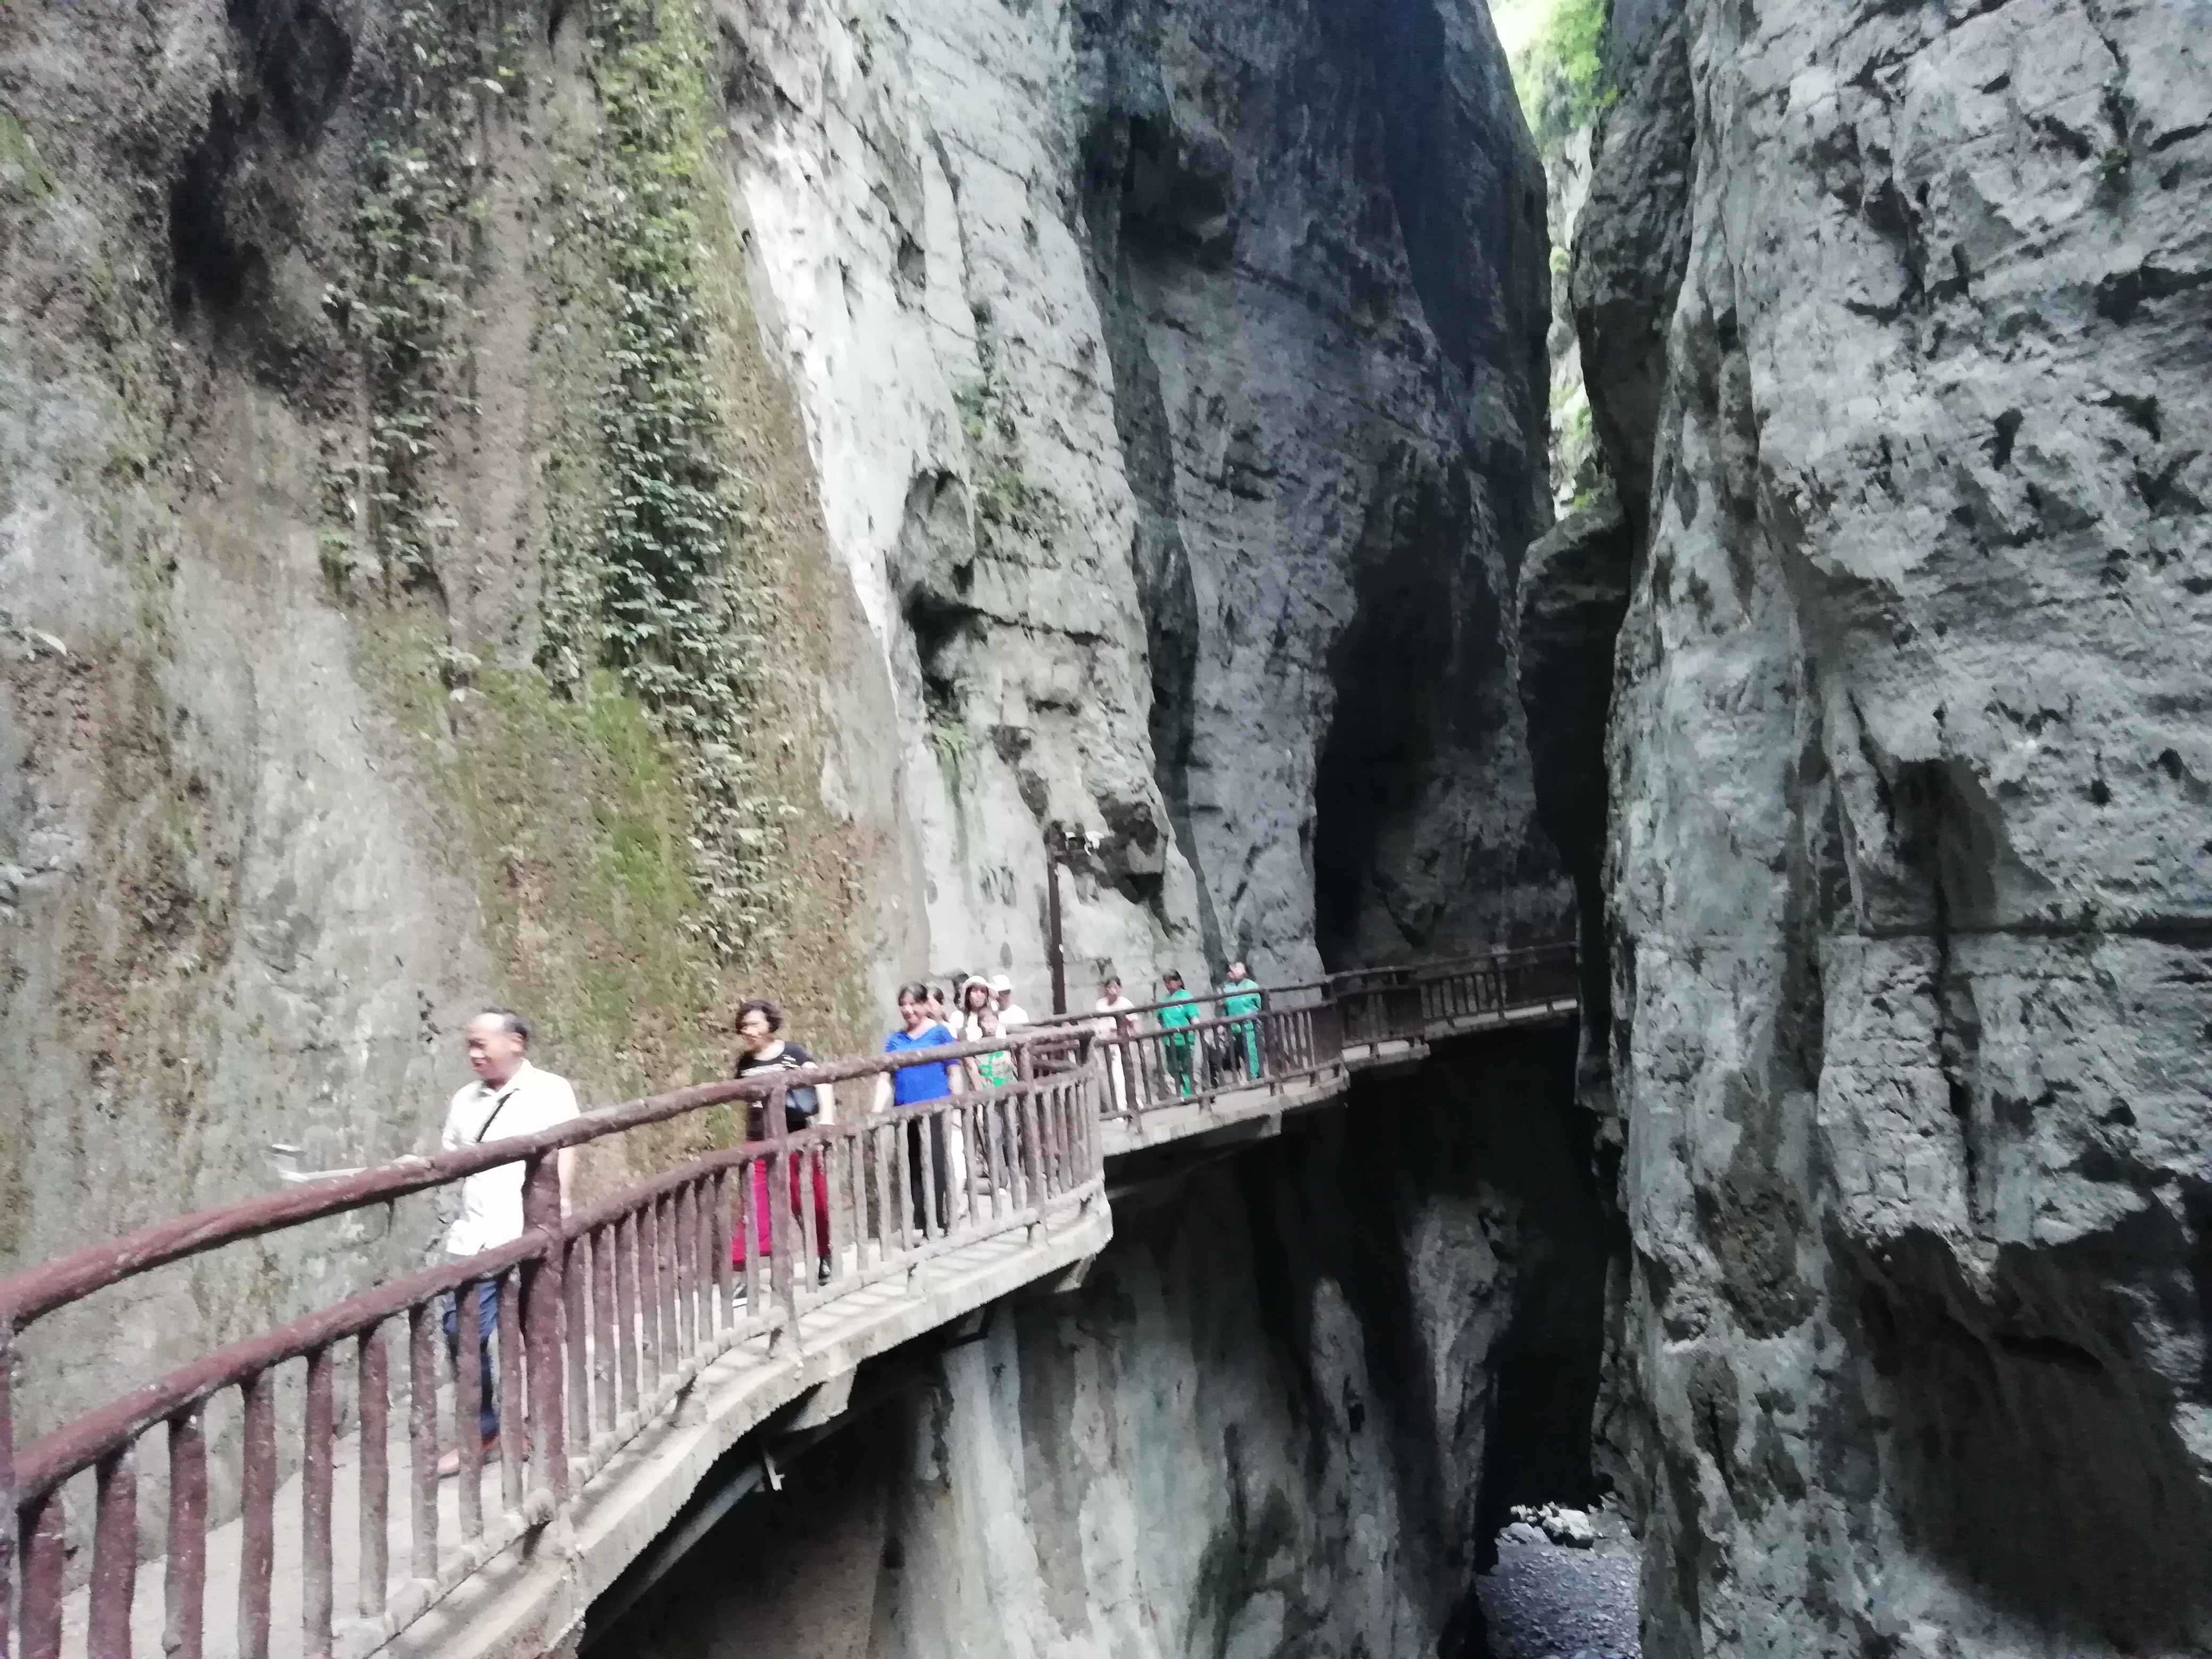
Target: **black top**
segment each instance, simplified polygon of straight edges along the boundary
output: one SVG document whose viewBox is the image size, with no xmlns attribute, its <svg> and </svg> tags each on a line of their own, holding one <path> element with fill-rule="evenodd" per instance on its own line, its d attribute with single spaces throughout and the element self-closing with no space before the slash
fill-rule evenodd
<svg viewBox="0 0 2212 1659">
<path fill-rule="evenodd" d="M 796 1069 L 816 1063 L 813 1056 L 801 1044 L 787 1041 L 773 1058 L 763 1058 L 747 1052 L 739 1055 L 734 1074 L 738 1079 L 764 1073 Z M 816 1109 L 818 1097 L 811 1085 L 798 1085 L 787 1090 L 787 1124 L 793 1129 L 805 1127 Z M 749 1109 L 749 1137 L 757 1139 L 764 1138 L 764 1126 L 762 1103 L 750 1103 Z"/>
</svg>

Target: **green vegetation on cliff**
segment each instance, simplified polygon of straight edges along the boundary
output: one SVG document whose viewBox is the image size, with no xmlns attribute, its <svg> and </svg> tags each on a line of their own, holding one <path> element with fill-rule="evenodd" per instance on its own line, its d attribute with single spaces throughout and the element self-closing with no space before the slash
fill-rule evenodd
<svg viewBox="0 0 2212 1659">
<path fill-rule="evenodd" d="M 732 959 L 770 922 L 763 896 L 781 808 L 758 791 L 747 750 L 759 679 L 759 622 L 750 595 L 759 587 L 763 568 L 708 373 L 715 351 L 701 271 L 702 210 L 708 196 L 706 52 L 695 15 L 684 0 L 611 0 L 589 15 L 586 69 L 598 97 L 598 132 L 569 147 L 554 201 L 568 278 L 565 310 L 598 309 L 587 331 L 602 354 L 587 373 L 589 418 L 563 436 L 592 453 L 567 459 L 572 480 L 588 480 L 594 500 L 568 505 L 555 541 L 540 660 L 556 686 L 572 692 L 594 665 L 611 666 L 679 750 L 693 814 L 690 839 L 700 899 L 685 922 L 720 959 Z"/>
<path fill-rule="evenodd" d="M 405 9 L 406 50 L 368 128 L 351 273 L 325 301 L 356 349 L 355 417 L 324 428 L 320 498 L 323 568 L 361 623 L 357 659 L 408 736 L 456 871 L 476 878 L 505 988 L 542 1015 L 567 1060 L 608 1089 L 658 1088 L 720 1063 L 723 1005 L 739 988 L 772 989 L 818 1012 L 811 1036 L 830 1042 L 859 1014 L 846 912 L 858 890 L 841 834 L 817 821 L 819 759 L 791 677 L 810 674 L 823 642 L 819 599 L 803 627 L 787 617 L 777 663 L 763 652 L 762 595 L 812 589 L 805 550 L 786 544 L 810 491 L 802 435 L 764 379 L 718 173 L 713 39 L 696 0 L 607 0 L 560 19 L 550 52 L 536 9 Z M 805 848 L 786 846 L 786 824 L 805 814 Z"/>
<path fill-rule="evenodd" d="M 325 446 L 323 567 L 341 589 L 361 576 L 378 577 L 388 599 L 394 586 L 436 588 L 454 521 L 438 501 L 439 428 L 468 400 L 457 388 L 455 370 L 484 202 L 485 132 L 495 110 L 521 86 L 522 25 L 471 24 L 464 9 L 425 3 L 404 6 L 397 16 L 396 74 L 368 147 L 368 184 L 354 217 L 359 260 L 350 285 L 332 285 L 324 302 L 357 341 L 362 356 L 362 441 L 336 440 Z"/>
<path fill-rule="evenodd" d="M 1512 64 L 1516 89 L 1526 120 L 1540 149 L 1547 149 L 1594 121 L 1606 100 L 1602 60 L 1608 0 L 1503 0 L 1493 9 L 1496 24 Z"/>
</svg>

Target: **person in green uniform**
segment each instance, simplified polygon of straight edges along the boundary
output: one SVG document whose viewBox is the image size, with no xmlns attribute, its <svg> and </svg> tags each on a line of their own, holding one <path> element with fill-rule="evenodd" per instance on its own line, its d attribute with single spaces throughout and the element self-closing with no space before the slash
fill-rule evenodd
<svg viewBox="0 0 2212 1659">
<path fill-rule="evenodd" d="M 1258 1014 L 1263 1007 L 1263 998 L 1258 984 L 1250 978 L 1246 963 L 1240 960 L 1230 963 L 1227 976 L 1222 985 L 1221 1012 L 1224 1017 L 1238 1021 L 1230 1028 L 1234 1045 L 1250 1079 L 1257 1081 L 1262 1075 L 1259 1021 L 1240 1017 Z"/>
<path fill-rule="evenodd" d="M 1170 969 L 1163 976 L 1164 1000 L 1167 1005 L 1158 1011 L 1158 1021 L 1165 1036 L 1162 1044 L 1164 1060 L 1182 1097 L 1188 1097 L 1194 1092 L 1193 1075 L 1195 1036 L 1188 1029 L 1202 1017 L 1202 1006 L 1188 989 L 1179 971 Z"/>
</svg>

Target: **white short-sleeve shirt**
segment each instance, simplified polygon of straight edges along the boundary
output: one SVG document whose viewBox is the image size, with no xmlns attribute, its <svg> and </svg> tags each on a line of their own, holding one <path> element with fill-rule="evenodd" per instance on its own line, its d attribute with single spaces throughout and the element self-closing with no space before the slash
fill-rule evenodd
<svg viewBox="0 0 2212 1659">
<path fill-rule="evenodd" d="M 525 1062 L 501 1088 L 494 1089 L 480 1079 L 461 1089 L 453 1097 L 441 1137 L 441 1148 L 449 1151 L 554 1127 L 580 1115 L 574 1090 L 567 1079 Z M 526 1166 L 518 1160 L 466 1176 L 459 1184 L 460 1208 L 449 1230 L 446 1249 L 450 1256 L 472 1255 L 519 1238 L 524 1232 L 523 1189 Z"/>
</svg>

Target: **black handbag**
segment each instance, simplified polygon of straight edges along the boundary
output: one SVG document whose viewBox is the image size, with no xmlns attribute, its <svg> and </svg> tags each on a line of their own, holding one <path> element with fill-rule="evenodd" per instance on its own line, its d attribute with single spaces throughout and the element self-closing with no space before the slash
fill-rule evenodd
<svg viewBox="0 0 2212 1659">
<path fill-rule="evenodd" d="M 785 1097 L 787 1128 L 794 1131 L 809 1127 L 819 1109 L 819 1092 L 814 1085 L 802 1084 L 788 1086 Z"/>
<path fill-rule="evenodd" d="M 814 1085 L 793 1084 L 787 1086 L 785 1103 L 787 1130 L 793 1132 L 810 1127 L 819 1109 L 819 1091 Z M 748 1110 L 749 1139 L 764 1139 L 764 1103 L 754 1103 Z M 764 1067 L 745 1075 L 759 1076 L 769 1068 Z M 799 1069 L 797 1066 L 782 1066 L 776 1068 L 789 1071 Z"/>
</svg>

